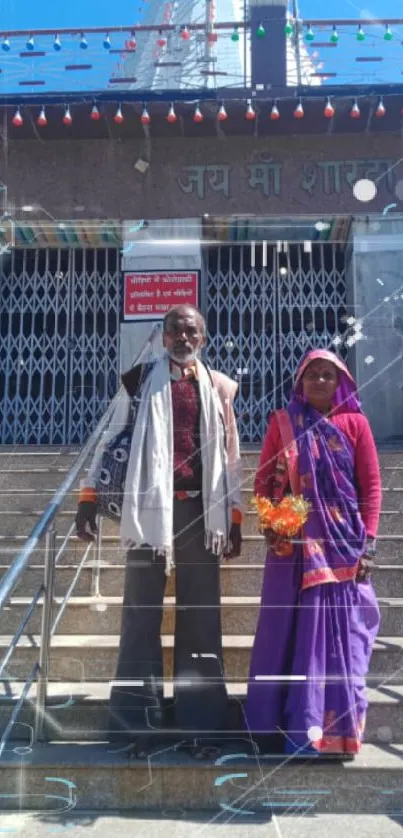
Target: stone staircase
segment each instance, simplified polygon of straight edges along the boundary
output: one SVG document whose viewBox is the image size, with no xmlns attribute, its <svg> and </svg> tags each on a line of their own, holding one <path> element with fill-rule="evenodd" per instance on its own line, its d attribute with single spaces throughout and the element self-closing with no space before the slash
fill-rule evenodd
<svg viewBox="0 0 403 838">
<path fill-rule="evenodd" d="M 126 753 L 111 753 L 107 741 L 107 708 L 110 680 L 114 679 L 118 647 L 125 557 L 114 525 L 104 521 L 102 545 L 101 598 L 92 594 L 93 559 L 90 554 L 52 643 L 46 734 L 47 743 L 31 747 L 29 735 L 33 717 L 32 706 L 25 706 L 0 762 L 1 808 L 40 809 L 130 809 L 186 807 L 195 809 L 264 811 L 264 807 L 306 808 L 315 812 L 395 813 L 403 811 L 403 453 L 381 454 L 384 496 L 375 584 L 382 614 L 380 634 L 374 650 L 368 684 L 370 702 L 365 745 L 353 764 L 330 762 L 309 765 L 273 757 L 253 757 L 246 737 L 239 734 L 228 745 L 228 753 L 216 762 L 194 762 L 168 747 L 150 755 L 148 761 L 132 761 Z M 244 497 L 246 514 L 243 553 L 238 560 L 222 565 L 222 605 L 225 667 L 234 706 L 245 696 L 250 653 L 257 619 L 265 552 L 262 538 L 257 534 L 256 517 L 248 508 L 257 457 L 256 452 L 244 452 Z M 76 456 L 75 450 L 27 448 L 0 449 L 0 574 L 6 571 Z M 41 609 L 39 605 L 8 667 L 9 681 L 0 686 L 0 730 L 5 727 L 24 680 L 38 655 Z M 0 659 L 2 658 L 33 594 L 43 579 L 44 552 L 40 545 L 0 618 Z M 73 537 L 56 570 L 55 594 L 59 602 L 72 582 L 84 548 Z M 163 644 L 167 679 L 171 677 L 174 622 L 174 585 L 171 579 L 167 587 L 163 631 Z M 76 493 L 70 493 L 56 521 L 59 545 L 75 517 Z M 25 786 L 21 787 L 21 765 L 25 771 Z M 166 683 L 166 698 L 172 693 L 172 684 Z"/>
</svg>

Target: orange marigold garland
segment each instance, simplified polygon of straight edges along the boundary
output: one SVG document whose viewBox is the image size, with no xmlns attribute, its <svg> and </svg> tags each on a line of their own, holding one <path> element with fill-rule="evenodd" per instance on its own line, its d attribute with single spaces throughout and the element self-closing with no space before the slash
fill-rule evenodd
<svg viewBox="0 0 403 838">
<path fill-rule="evenodd" d="M 280 536 L 287 538 L 292 538 L 296 536 L 308 519 L 311 506 L 301 495 L 298 496 L 285 496 L 279 504 L 275 505 L 268 499 L 260 496 L 255 496 L 252 502 L 258 513 L 260 530 L 264 530 L 271 529 Z"/>
</svg>

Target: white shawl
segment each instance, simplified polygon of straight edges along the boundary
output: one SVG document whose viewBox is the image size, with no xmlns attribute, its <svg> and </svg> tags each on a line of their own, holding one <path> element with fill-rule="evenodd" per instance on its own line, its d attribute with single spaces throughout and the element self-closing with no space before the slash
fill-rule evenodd
<svg viewBox="0 0 403 838">
<path fill-rule="evenodd" d="M 174 494 L 173 471 L 173 422 L 169 357 L 166 355 L 155 364 L 144 385 L 133 434 L 126 480 L 120 532 L 122 542 L 128 549 L 147 544 L 155 551 L 166 556 L 166 574 L 169 575 L 174 563 L 173 528 L 173 506 Z M 201 418 L 200 437 L 203 481 L 202 490 L 206 547 L 219 557 L 229 541 L 229 509 L 227 483 L 227 460 L 221 402 L 204 365 L 197 361 L 197 368 L 201 405 Z"/>
</svg>

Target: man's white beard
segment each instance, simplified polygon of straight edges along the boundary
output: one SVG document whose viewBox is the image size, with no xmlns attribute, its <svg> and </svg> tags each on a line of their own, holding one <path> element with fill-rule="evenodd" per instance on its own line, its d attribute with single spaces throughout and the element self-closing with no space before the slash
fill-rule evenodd
<svg viewBox="0 0 403 838">
<path fill-rule="evenodd" d="M 197 359 L 199 355 L 199 350 L 194 350 L 186 355 L 177 356 L 174 352 L 168 354 L 171 360 L 180 365 L 189 365 L 194 363 Z"/>
</svg>

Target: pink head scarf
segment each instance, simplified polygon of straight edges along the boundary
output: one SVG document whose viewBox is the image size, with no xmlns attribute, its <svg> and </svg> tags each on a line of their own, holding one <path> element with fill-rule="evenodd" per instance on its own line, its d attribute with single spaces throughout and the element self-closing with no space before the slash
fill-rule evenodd
<svg viewBox="0 0 403 838">
<path fill-rule="evenodd" d="M 357 392 L 357 385 L 347 367 L 333 352 L 325 349 L 317 349 L 309 352 L 302 360 L 298 368 L 294 384 L 293 395 L 301 398 L 303 394 L 302 379 L 305 372 L 310 363 L 318 359 L 329 361 L 339 370 L 339 384 L 336 390 L 333 400 L 333 407 L 338 408 L 338 412 L 358 412 L 363 413 Z"/>
</svg>

